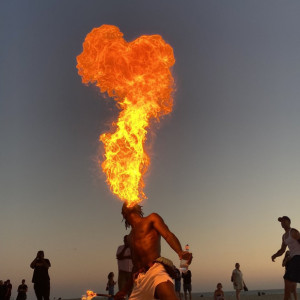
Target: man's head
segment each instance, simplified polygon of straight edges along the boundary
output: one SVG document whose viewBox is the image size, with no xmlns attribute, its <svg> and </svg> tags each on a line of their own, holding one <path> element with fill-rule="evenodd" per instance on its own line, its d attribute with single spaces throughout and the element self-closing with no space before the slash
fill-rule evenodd
<svg viewBox="0 0 300 300">
<path fill-rule="evenodd" d="M 282 228 L 284 228 L 285 229 L 290 227 L 291 221 L 289 217 L 285 216 L 281 217 L 279 217 L 278 220 L 281 224 Z"/>
<path fill-rule="evenodd" d="M 129 245 L 128 236 L 129 235 L 125 235 L 123 239 L 124 243 L 124 245 Z"/>
<path fill-rule="evenodd" d="M 25 279 L 22 279 L 22 284 L 26 283 L 25 282 Z"/>
<path fill-rule="evenodd" d="M 238 263 L 236 263 L 235 266 L 235 268 L 239 269 L 240 268 L 240 264 Z"/>
<path fill-rule="evenodd" d="M 37 252 L 37 258 L 42 259 L 40 258 L 44 258 L 44 252 L 45 251 L 41 250 Z"/>
<path fill-rule="evenodd" d="M 137 204 L 134 205 L 129 207 L 127 206 L 127 202 L 124 202 L 123 206 L 122 207 L 122 212 L 123 218 L 125 221 L 125 225 L 126 229 L 131 226 L 130 221 L 130 216 L 135 214 L 141 217 L 143 216 L 142 208 L 143 207 Z"/>
</svg>

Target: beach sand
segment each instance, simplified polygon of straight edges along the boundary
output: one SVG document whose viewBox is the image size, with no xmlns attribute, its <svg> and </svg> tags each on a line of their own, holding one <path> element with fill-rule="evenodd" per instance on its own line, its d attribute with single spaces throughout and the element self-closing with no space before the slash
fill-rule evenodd
<svg viewBox="0 0 300 300">
<path fill-rule="evenodd" d="M 284 295 L 282 294 L 267 294 L 265 295 L 260 296 L 256 295 L 242 295 L 240 296 L 240 300 L 283 300 Z M 205 297 L 207 296 L 201 297 L 197 295 L 192 297 L 192 300 L 211 300 L 214 298 L 212 297 Z M 236 300 L 235 296 L 231 295 L 232 296 L 225 296 L 225 300 Z M 300 299 L 299 296 L 300 296 L 298 293 L 298 299 Z M 184 297 L 181 299 L 184 300 Z"/>
<path fill-rule="evenodd" d="M 260 296 L 256 295 L 242 295 L 240 296 L 240 300 L 283 300 L 283 294 L 268 294 Z M 205 296 L 201 297 L 200 294 L 193 294 L 192 296 L 192 300 L 213 300 L 213 297 L 209 296 L 211 297 Z M 236 300 L 235 296 L 231 295 L 229 296 L 227 295 L 225 299 L 226 300 Z M 109 299 L 107 298 L 101 297 L 97 297 L 93 299 L 96 300 L 105 299 Z M 300 294 L 298 294 L 298 298 L 300 299 Z M 70 300 L 76 300 L 74 299 L 67 299 Z M 184 300 L 184 297 L 181 299 Z M 75 299 L 78 300 L 80 299 Z"/>
<path fill-rule="evenodd" d="M 261 296 L 255 295 L 245 295 L 240 297 L 240 300 L 277 300 L 283 300 L 283 295 L 273 295 L 269 294 L 271 295 L 265 295 Z M 191 299 L 195 300 L 213 300 L 213 297 L 202 297 L 196 296 Z M 225 300 L 236 300 L 235 296 L 226 296 Z"/>
</svg>

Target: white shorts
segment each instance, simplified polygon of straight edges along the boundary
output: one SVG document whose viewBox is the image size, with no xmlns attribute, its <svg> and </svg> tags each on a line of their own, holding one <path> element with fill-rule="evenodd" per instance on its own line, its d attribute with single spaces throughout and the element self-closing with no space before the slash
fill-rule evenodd
<svg viewBox="0 0 300 300">
<path fill-rule="evenodd" d="M 132 300 L 151 300 L 155 299 L 154 296 L 156 287 L 161 283 L 169 281 L 173 284 L 173 280 L 165 270 L 164 266 L 163 265 L 159 263 L 155 263 L 146 273 L 140 273 L 134 282 L 134 286 L 131 294 L 129 299 Z"/>
</svg>

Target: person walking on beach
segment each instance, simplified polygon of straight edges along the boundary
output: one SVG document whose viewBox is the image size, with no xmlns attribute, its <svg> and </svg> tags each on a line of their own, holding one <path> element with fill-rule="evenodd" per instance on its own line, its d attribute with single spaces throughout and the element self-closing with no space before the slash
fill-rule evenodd
<svg viewBox="0 0 300 300">
<path fill-rule="evenodd" d="M 49 300 L 50 294 L 50 278 L 48 272 L 49 267 L 51 267 L 51 265 L 49 259 L 44 258 L 44 251 L 40 250 L 37 254 L 36 258 L 34 259 L 30 265 L 31 268 L 34 269 L 33 278 L 32 276 L 32 281 L 34 284 L 34 288 L 37 299 L 38 300 Z"/>
<path fill-rule="evenodd" d="M 225 300 L 224 293 L 222 289 L 222 285 L 223 284 L 219 283 L 217 284 L 217 288 L 214 293 L 214 300 Z"/>
<path fill-rule="evenodd" d="M 240 293 L 243 289 L 247 291 L 248 290 L 244 282 L 243 275 L 243 274 L 240 269 L 240 264 L 238 263 L 235 264 L 235 268 L 232 272 L 231 281 L 233 282 L 233 286 L 236 291 L 236 299 L 239 300 L 240 298 Z"/>
<path fill-rule="evenodd" d="M 189 299 L 191 300 L 192 298 L 191 292 L 192 290 L 191 280 L 192 274 L 190 270 L 186 270 L 188 271 L 182 272 L 183 284 L 183 288 L 184 292 L 185 300 L 187 300 L 187 291 L 189 294 Z"/>
<path fill-rule="evenodd" d="M 132 275 L 132 271 L 133 265 L 128 240 L 128 235 L 125 235 L 123 241 L 124 239 L 124 244 L 118 247 L 116 255 L 118 262 L 118 287 L 119 291 L 123 289 L 128 281 L 131 279 Z M 128 296 L 130 295 L 131 291 L 129 291 Z"/>
<path fill-rule="evenodd" d="M 174 266 L 172 262 L 165 258 L 161 257 L 161 235 L 170 246 L 178 255 L 180 259 L 184 259 L 191 263 L 192 259 L 192 254 L 186 251 L 183 251 L 180 243 L 176 236 L 172 233 L 159 215 L 154 213 L 144 217 L 141 206 L 136 204 L 128 208 L 125 202 L 122 209 L 122 214 L 125 220 L 125 227 L 131 227 L 131 231 L 129 235 L 129 243 L 131 251 L 133 263 L 133 271 L 134 273 L 133 280 L 129 281 L 125 288 L 117 293 L 114 300 L 124 299 L 124 298 L 133 284 L 133 289 L 129 299 L 132 300 L 151 300 L 155 298 L 162 300 L 178 300 L 175 292 L 172 278 L 170 274 L 174 275 Z"/>
<path fill-rule="evenodd" d="M 27 296 L 28 287 L 27 286 L 25 283 L 25 279 L 23 279 L 21 285 L 18 286 L 18 291 L 17 289 L 18 294 L 16 300 L 26 300 Z"/>
<path fill-rule="evenodd" d="M 287 247 L 289 248 L 290 254 L 290 258 L 286 266 L 286 271 L 283 277 L 284 279 L 284 284 L 285 288 L 284 292 L 284 300 L 289 300 L 293 293 L 295 300 L 297 300 L 297 293 L 296 289 L 297 287 L 297 283 L 300 283 L 300 234 L 298 230 L 291 227 L 291 222 L 290 217 L 284 216 L 277 219 L 281 223 L 281 225 L 285 232 L 282 237 L 282 242 L 281 247 L 271 258 L 274 262 L 276 258 L 284 254 Z"/>
<path fill-rule="evenodd" d="M 107 292 L 108 290 L 109 295 L 113 296 L 108 298 L 109 300 L 113 300 L 114 299 L 113 295 L 114 297 L 114 287 L 116 283 L 114 280 L 114 273 L 112 272 L 111 271 L 108 275 L 108 280 L 106 288 Z"/>
</svg>

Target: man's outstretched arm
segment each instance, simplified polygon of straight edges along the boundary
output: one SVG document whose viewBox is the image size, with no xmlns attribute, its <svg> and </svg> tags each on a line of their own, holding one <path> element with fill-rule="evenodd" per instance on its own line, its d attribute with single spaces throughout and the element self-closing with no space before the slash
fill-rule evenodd
<svg viewBox="0 0 300 300">
<path fill-rule="evenodd" d="M 180 259 L 185 259 L 189 262 L 187 263 L 190 264 L 192 260 L 192 255 L 191 253 L 187 251 L 183 251 L 182 248 L 181 244 L 177 237 L 170 231 L 168 227 L 163 220 L 158 214 L 154 213 L 151 215 L 152 219 L 154 228 L 157 230 L 170 246 L 178 255 Z"/>
</svg>

